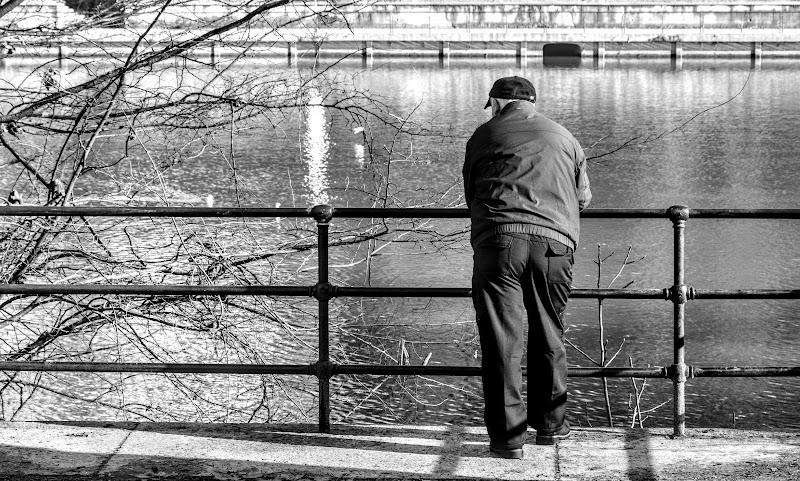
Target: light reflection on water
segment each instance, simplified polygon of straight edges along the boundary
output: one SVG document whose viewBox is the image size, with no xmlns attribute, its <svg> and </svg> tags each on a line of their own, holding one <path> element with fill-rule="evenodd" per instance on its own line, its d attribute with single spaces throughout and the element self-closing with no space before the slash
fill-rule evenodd
<svg viewBox="0 0 800 481">
<path fill-rule="evenodd" d="M 327 119 L 326 109 L 323 105 L 323 98 L 316 89 L 310 88 L 307 93 L 308 98 L 307 104 L 304 108 L 304 128 L 303 141 L 301 147 L 308 171 L 305 177 L 305 182 L 308 190 L 307 199 L 309 205 L 329 204 L 327 170 L 330 147 L 329 132 L 329 123 Z"/>
</svg>

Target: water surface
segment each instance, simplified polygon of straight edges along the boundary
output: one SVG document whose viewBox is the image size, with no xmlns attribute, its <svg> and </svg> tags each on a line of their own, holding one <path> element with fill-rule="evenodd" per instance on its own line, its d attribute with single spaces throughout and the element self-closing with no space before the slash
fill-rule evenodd
<svg viewBox="0 0 800 481">
<path fill-rule="evenodd" d="M 572 131 L 591 158 L 589 169 L 595 208 L 665 208 L 679 203 L 694 208 L 799 208 L 797 154 L 800 150 L 800 87 L 796 63 L 765 59 L 756 69 L 748 60 L 684 60 L 679 66 L 667 60 L 607 60 L 601 65 L 585 62 L 578 68 L 543 66 L 538 59 L 521 66 L 513 60 L 453 59 L 446 65 L 427 59 L 377 59 L 369 66 L 347 61 L 339 66 L 360 87 L 422 129 L 417 137 L 397 139 L 377 122 L 368 125 L 376 141 L 366 145 L 358 126 L 324 107 L 318 91 L 309 91 L 310 105 L 288 114 L 282 126 L 245 133 L 235 142 L 237 187 L 230 162 L 210 152 L 164 173 L 164 181 L 172 190 L 200 199 L 212 194 L 217 205 L 309 206 L 320 203 L 370 206 L 375 198 L 364 193 L 384 189 L 387 175 L 393 205 L 463 206 L 460 179 L 464 145 L 471 132 L 489 117 L 483 107 L 491 83 L 500 76 L 523 75 L 537 87 L 539 110 Z M 339 362 L 362 362 L 479 365 L 479 356 L 473 312 L 468 299 L 365 299 L 357 302 L 333 301 L 336 324 L 333 343 Z M 703 289 L 796 288 L 800 285 L 800 229 L 796 220 L 691 220 L 686 227 L 687 285 Z M 797 301 L 695 301 L 687 305 L 686 343 L 688 364 L 703 366 L 800 366 L 800 318 Z M 380 239 L 372 248 L 382 247 L 365 272 L 365 246 L 333 249 L 332 282 L 349 285 L 467 287 L 472 267 L 465 220 L 435 221 L 425 227 L 448 236 L 407 236 L 385 247 Z M 332 421 L 481 422 L 480 379 L 374 378 L 335 378 Z M 672 227 L 668 220 L 584 219 L 574 273 L 575 288 L 598 286 L 597 257 L 615 253 L 603 263 L 600 284 L 607 287 L 631 249 L 628 264 L 612 287 L 664 288 L 672 285 Z M 687 422 L 689 426 L 762 427 L 800 427 L 796 406 L 800 399 L 800 380 L 787 378 L 731 379 L 691 379 L 687 386 Z M 623 344 L 612 366 L 664 366 L 672 364 L 672 305 L 665 301 L 606 300 L 604 306 L 604 333 L 611 355 Z M 599 358 L 597 301 L 574 299 L 566 310 L 567 337 L 590 357 Z M 599 380 L 571 380 L 569 419 L 576 425 L 601 424 L 604 418 Z M 619 422 L 629 422 L 630 379 L 611 380 L 613 408 Z M 649 380 L 641 404 L 646 410 L 672 400 L 670 381 Z M 651 413 L 648 425 L 671 425 L 671 403 Z M 570 366 L 591 366 L 590 361 L 571 348 Z M 109 190 L 100 178 L 82 194 Z M 286 66 L 242 65 L 246 72 Z M 313 66 L 300 62 L 296 73 L 308 72 Z"/>
</svg>

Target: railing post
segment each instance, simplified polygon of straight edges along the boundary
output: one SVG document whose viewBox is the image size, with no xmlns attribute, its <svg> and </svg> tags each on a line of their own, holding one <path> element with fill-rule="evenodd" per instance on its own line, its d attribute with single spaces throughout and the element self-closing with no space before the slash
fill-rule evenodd
<svg viewBox="0 0 800 481">
<path fill-rule="evenodd" d="M 295 65 L 297 62 L 298 53 L 298 49 L 297 42 L 291 41 L 287 43 L 287 60 L 290 67 Z"/>
<path fill-rule="evenodd" d="M 449 60 L 451 51 L 450 50 L 450 41 L 439 41 L 439 60 Z"/>
<path fill-rule="evenodd" d="M 672 41 L 671 44 L 671 58 L 677 60 L 682 60 L 683 54 L 683 48 L 682 41 Z"/>
<path fill-rule="evenodd" d="M 674 397 L 673 401 L 674 407 L 674 436 L 683 436 L 685 432 L 685 383 L 688 377 L 688 368 L 685 362 L 685 304 L 687 300 L 687 289 L 685 282 L 684 232 L 686 222 L 689 217 L 689 208 L 685 206 L 673 206 L 668 209 L 667 215 L 673 223 L 674 233 L 674 284 L 670 290 L 670 299 L 674 304 L 674 363 L 669 369 L 669 376 L 672 380 L 674 385 Z"/>
<path fill-rule="evenodd" d="M 758 69 L 761 67 L 763 52 L 762 42 L 751 42 L 751 64 L 753 68 Z"/>
<path fill-rule="evenodd" d="M 362 57 L 367 60 L 372 60 L 374 51 L 373 45 L 373 41 L 362 41 Z"/>
<path fill-rule="evenodd" d="M 522 61 L 527 60 L 528 52 L 528 45 L 527 41 L 521 41 L 517 43 L 517 48 L 516 57 L 519 59 L 524 60 Z"/>
<path fill-rule="evenodd" d="M 594 42 L 594 46 L 593 55 L 594 58 L 600 60 L 605 58 L 605 42 L 601 41 L 597 41 L 599 42 Z"/>
<path fill-rule="evenodd" d="M 319 433 L 330 433 L 330 378 L 332 374 L 332 366 L 330 362 L 329 347 L 329 302 L 333 292 L 328 280 L 329 252 L 328 238 L 329 232 L 329 222 L 333 214 L 333 207 L 329 205 L 318 205 L 311 208 L 311 213 L 317 223 L 318 237 L 318 283 L 314 291 L 314 297 L 319 301 L 319 337 L 318 360 L 316 372 L 319 384 Z"/>
</svg>

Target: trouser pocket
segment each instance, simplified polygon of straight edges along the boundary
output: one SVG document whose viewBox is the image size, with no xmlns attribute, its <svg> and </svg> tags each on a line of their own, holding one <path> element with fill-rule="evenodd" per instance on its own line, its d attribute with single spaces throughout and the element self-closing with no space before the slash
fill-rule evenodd
<svg viewBox="0 0 800 481">
<path fill-rule="evenodd" d="M 511 251 L 513 240 L 512 236 L 503 234 L 499 234 L 483 241 L 475 248 L 473 257 L 475 273 L 490 278 L 503 275 L 508 274 L 511 269 Z"/>
<path fill-rule="evenodd" d="M 547 275 L 548 291 L 553 310 L 562 330 L 563 330 L 563 316 L 571 290 L 572 276 L 572 268 L 574 260 L 573 253 L 571 248 L 555 240 L 548 239 L 548 246 L 546 254 L 548 263 L 547 268 Z"/>
</svg>

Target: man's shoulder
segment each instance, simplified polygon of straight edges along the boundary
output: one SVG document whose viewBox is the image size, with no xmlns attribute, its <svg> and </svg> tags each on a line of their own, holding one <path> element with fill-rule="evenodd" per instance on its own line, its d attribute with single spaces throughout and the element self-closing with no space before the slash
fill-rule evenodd
<svg viewBox="0 0 800 481">
<path fill-rule="evenodd" d="M 468 145 L 480 139 L 487 137 L 496 127 L 496 117 L 495 117 L 477 126 L 470 137 L 468 141 Z"/>
<path fill-rule="evenodd" d="M 534 132 L 544 136 L 559 137 L 569 142 L 578 142 L 568 129 L 540 112 L 527 105 L 522 105 L 504 115 L 494 117 L 478 126 L 470 137 L 470 141 L 492 137 L 497 134 L 502 136 L 506 134 L 515 134 L 523 131 Z"/>
<path fill-rule="evenodd" d="M 574 137 L 568 129 L 559 123 L 538 112 L 536 117 L 532 120 L 536 129 L 561 135 L 574 140 Z"/>
</svg>

